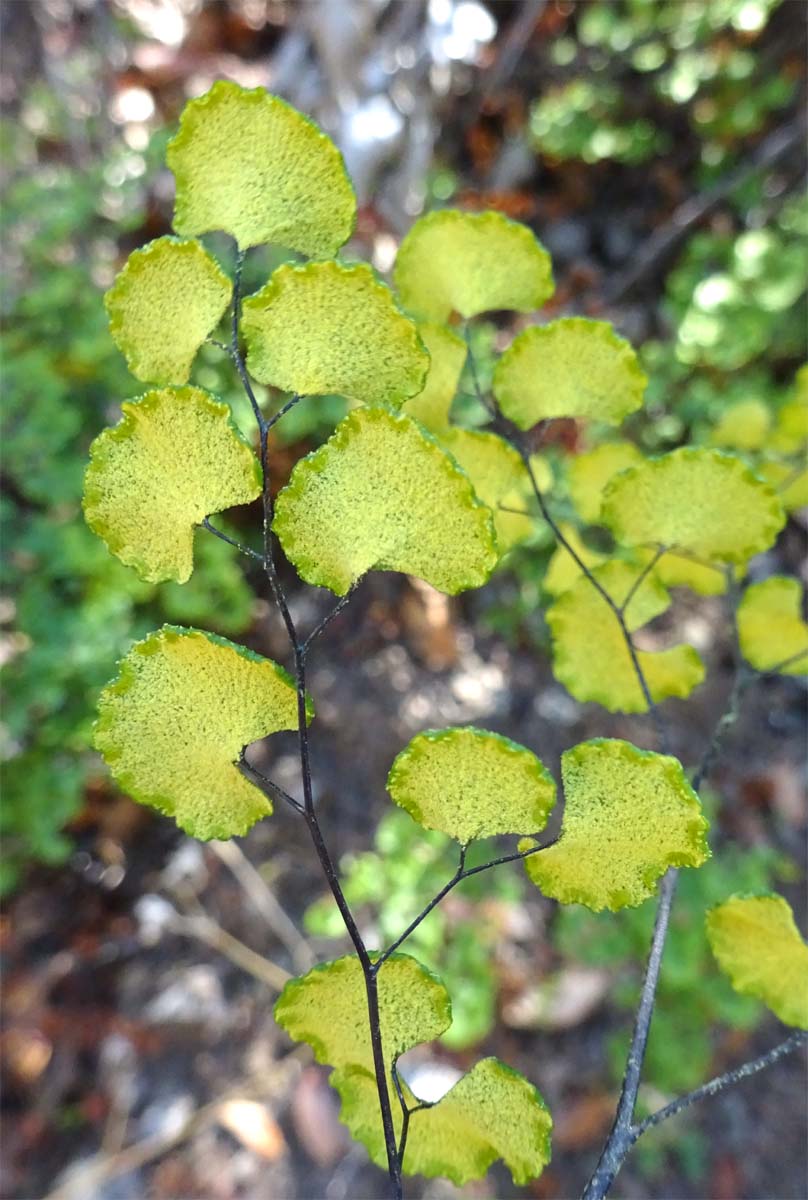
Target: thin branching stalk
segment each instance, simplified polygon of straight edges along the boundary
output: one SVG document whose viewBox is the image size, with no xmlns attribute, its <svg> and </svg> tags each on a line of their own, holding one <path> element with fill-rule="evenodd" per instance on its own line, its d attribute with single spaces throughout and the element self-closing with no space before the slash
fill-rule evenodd
<svg viewBox="0 0 808 1200">
<path fill-rule="evenodd" d="M 658 983 L 679 871 L 671 867 L 661 881 L 654 929 L 615 1119 L 594 1172 L 583 1194 L 583 1200 L 603 1200 L 634 1143 L 645 1129 L 693 1102 L 769 1065 L 801 1043 L 806 1035 L 795 1035 L 766 1055 L 727 1074 L 675 1102 L 640 1126 L 634 1125 L 634 1114 L 654 1008 Z M 668 730 L 652 698 L 625 616 L 628 605 L 645 579 L 669 548 L 660 546 L 635 580 L 622 605 L 615 602 L 566 538 L 550 511 L 533 469 L 527 440 L 509 423 L 503 420 L 493 401 L 481 394 L 478 378 L 469 350 L 471 375 L 479 401 L 493 414 L 495 424 L 517 450 L 528 473 L 534 495 L 542 515 L 558 542 L 570 555 L 583 574 L 613 612 L 622 634 L 662 752 L 671 753 Z M 693 776 L 693 788 L 697 789 L 710 772 L 720 752 L 725 734 L 737 718 L 743 695 L 754 674 L 745 667 L 740 651 L 737 623 L 738 592 L 734 572 L 728 567 L 726 574 L 735 667 L 733 683 L 726 709 L 717 723 L 700 764 Z M 457 878 L 450 881 L 447 891 L 458 882 Z M 797 661 L 805 651 L 792 657 Z"/>
<path fill-rule="evenodd" d="M 365 984 L 371 1045 L 389 1172 L 394 1200 L 402 1200 L 401 1164 L 393 1122 L 381 1030 L 377 973 L 342 889 L 338 874 L 327 847 L 317 816 L 314 800 L 309 746 L 306 683 L 306 660 L 309 647 L 328 622 L 322 623 L 305 642 L 301 642 L 277 574 L 272 537 L 272 518 L 273 514 L 268 457 L 268 436 L 271 426 L 301 398 L 295 395 L 272 419 L 265 418 L 254 394 L 240 349 L 239 330 L 241 279 L 245 254 L 239 251 L 236 262 L 232 315 L 230 352 L 258 425 L 262 475 L 263 545 L 262 563 L 276 604 L 285 627 L 293 654 L 298 716 L 298 745 L 303 791 L 303 804 L 293 801 L 293 806 L 301 812 L 306 822 L 316 854 L 359 960 Z M 328 620 L 348 601 L 344 598 Z"/>
</svg>

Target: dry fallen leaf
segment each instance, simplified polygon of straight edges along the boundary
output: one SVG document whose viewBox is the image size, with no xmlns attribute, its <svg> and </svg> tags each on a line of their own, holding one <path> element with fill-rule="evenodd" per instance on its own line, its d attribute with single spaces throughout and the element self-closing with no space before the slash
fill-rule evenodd
<svg viewBox="0 0 808 1200">
<path fill-rule="evenodd" d="M 270 1161 L 278 1159 L 286 1150 L 286 1144 L 281 1130 L 268 1108 L 259 1102 L 243 1099 L 230 1099 L 222 1103 L 217 1112 L 218 1122 L 251 1151 Z"/>
</svg>

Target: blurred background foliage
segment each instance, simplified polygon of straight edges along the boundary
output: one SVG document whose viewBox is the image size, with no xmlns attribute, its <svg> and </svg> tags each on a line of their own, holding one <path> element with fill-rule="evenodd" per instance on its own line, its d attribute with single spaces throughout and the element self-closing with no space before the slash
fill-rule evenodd
<svg viewBox="0 0 808 1200">
<path fill-rule="evenodd" d="M 609 318 L 637 345 L 650 378 L 646 408 L 627 423 L 626 435 L 646 452 L 664 451 L 689 440 L 736 449 L 783 488 L 794 512 L 808 501 L 804 463 L 806 286 L 808 279 L 808 204 L 804 199 L 805 8 L 777 0 L 407 0 L 310 0 L 46 0 L 4 5 L 2 87 L 3 443 L 1 651 L 4 681 L 0 890 L 18 890 L 38 864 L 63 864 L 119 802 L 89 743 L 96 696 L 130 642 L 165 620 L 197 625 L 266 647 L 268 606 L 228 545 L 200 535 L 193 578 L 185 587 L 145 585 L 109 555 L 80 519 L 81 482 L 90 441 L 138 388 L 108 336 L 102 294 L 132 249 L 170 228 L 172 182 L 161 161 L 184 101 L 222 76 L 273 89 L 320 121 L 344 152 L 361 202 L 356 236 L 345 251 L 388 273 L 399 241 L 417 214 L 434 206 L 494 207 L 530 224 L 552 252 L 558 289 L 546 315 L 576 313 Z M 565 908 L 551 925 L 542 986 L 523 983 L 517 951 L 524 877 L 516 870 L 473 879 L 417 930 L 411 950 L 447 980 L 456 1013 L 446 1044 L 455 1053 L 485 1041 L 499 1015 L 516 1029 L 564 1029 L 558 1007 L 567 971 L 581 971 L 611 997 L 624 1031 L 653 915 L 649 906 L 612 917 Z M 691 1087 L 704 1076 L 717 1036 L 754 1027 L 758 1007 L 732 994 L 712 966 L 701 931 L 703 908 L 732 890 L 776 886 L 794 873 L 790 855 L 756 834 L 745 847 L 721 846 L 709 866 L 683 878 L 649 1054 L 648 1084 L 665 1093 Z M 390 939 L 455 869 L 452 848 L 396 811 L 351 844 L 342 862 L 348 898 L 383 939 Z M 547 647 L 542 615 L 552 544 L 540 526 L 463 612 L 503 638 L 517 657 Z M 560 421 L 544 456 L 554 474 L 556 511 L 595 553 L 609 550 L 602 531 L 583 522 L 571 503 L 566 462 L 604 436 Z M 296 409 L 279 425 L 274 447 L 280 481 L 296 458 L 327 436 L 346 408 L 334 397 Z M 248 436 L 253 420 L 224 353 L 212 345 L 202 349 L 193 381 L 227 399 Z M 477 321 L 470 340 L 482 387 L 517 324 Z M 299 898 L 309 936 L 329 954 L 339 931 L 332 908 L 309 892 Z M 682 1171 L 698 1178 L 707 1150 L 695 1131 L 675 1140 Z M 247 286 L 258 288 L 282 258 L 267 250 L 249 256 Z M 470 425 L 482 419 L 467 370 L 454 405 Z M 669 1147 L 662 1132 L 642 1148 L 647 1172 L 659 1170 Z M 255 513 L 235 511 L 232 530 L 254 537 Z M 608 1068 L 615 1079 L 624 1046 L 623 1032 L 612 1037 Z M 209 247 L 229 270 L 232 251 L 226 239 L 208 238 Z"/>
</svg>

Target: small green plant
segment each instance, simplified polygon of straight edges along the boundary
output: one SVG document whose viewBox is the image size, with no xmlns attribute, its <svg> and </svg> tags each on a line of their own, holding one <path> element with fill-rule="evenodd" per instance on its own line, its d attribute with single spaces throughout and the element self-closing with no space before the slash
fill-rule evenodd
<svg viewBox="0 0 808 1200">
<path fill-rule="evenodd" d="M 613 539 L 598 565 L 591 568 L 553 515 L 541 440 L 558 417 L 613 430 L 641 409 L 647 379 L 632 348 L 604 322 L 569 318 L 522 330 L 495 363 L 489 393 L 467 353 L 470 321 L 487 311 L 538 311 L 554 292 L 549 256 L 530 230 L 494 213 L 434 212 L 417 222 L 401 244 L 395 270 L 396 295 L 363 264 L 346 265 L 335 257 L 354 227 L 354 194 L 337 149 L 314 125 L 275 96 L 222 82 L 187 106 L 167 157 L 177 183 L 174 232 L 132 255 L 107 296 L 112 331 L 132 370 L 151 389 L 94 441 L 85 482 L 85 518 L 113 553 L 148 582 L 188 580 L 194 568 L 196 530 L 231 541 L 210 515 L 262 498 L 262 548 L 240 547 L 263 571 L 289 637 L 291 671 L 217 635 L 167 625 L 134 645 L 100 699 L 95 741 L 121 787 L 201 839 L 239 836 L 283 802 L 303 820 L 354 952 L 288 983 L 274 1008 L 278 1023 L 330 1067 L 348 1129 L 389 1172 L 391 1195 L 401 1197 L 403 1171 L 468 1182 L 501 1157 L 519 1184 L 539 1175 L 550 1158 L 551 1115 L 534 1084 L 495 1058 L 482 1059 L 436 1104 L 415 1097 L 398 1060 L 407 1050 L 445 1035 L 452 1022 L 446 985 L 402 948 L 452 889 L 507 863 L 523 861 L 529 880 L 560 904 L 615 912 L 660 897 L 615 1123 L 584 1195 L 602 1198 L 640 1134 L 696 1100 L 770 1064 L 804 1040 L 803 1032 L 639 1122 L 635 1108 L 678 871 L 699 869 L 709 858 L 708 824 L 697 793 L 719 750 L 730 717 L 721 718 L 690 778 L 676 756 L 661 702 L 690 694 L 704 678 L 705 664 L 688 644 L 643 650 L 635 635 L 669 608 L 673 583 L 726 594 L 742 652 L 729 716 L 758 672 L 796 673 L 808 655 L 808 638 L 789 579 L 767 581 L 740 594 L 738 578 L 751 557 L 773 545 L 786 519 L 778 492 L 737 456 L 703 446 L 591 463 L 572 490 Z M 555 674 L 574 697 L 650 718 L 659 747 L 653 752 L 617 739 L 594 739 L 568 748 L 562 756 L 563 818 L 559 836 L 538 841 L 557 799 L 557 783 L 533 751 L 485 729 L 449 728 L 418 733 L 391 763 L 386 790 L 406 819 L 455 843 L 457 867 L 397 934 L 366 942 L 324 838 L 314 797 L 309 746 L 317 727 L 316 698 L 307 691 L 307 666 L 319 640 L 371 570 L 409 573 L 451 595 L 485 585 L 511 547 L 544 522 L 573 566 L 547 612 Z M 736 990 L 762 999 L 787 1025 L 808 1028 L 808 952 L 784 899 L 726 894 L 707 916 L 706 937 Z M 269 431 L 292 409 L 336 393 L 352 403 L 327 443 L 300 461 L 276 497 L 270 488 Z M 188 381 L 195 355 L 225 319 L 228 350 L 258 426 L 258 457 L 222 402 Z M 257 770 L 246 753 L 251 744 L 279 730 L 297 730 L 301 795 L 293 796 Z M 321 622 L 304 634 L 295 623 L 277 571 L 281 550 L 303 580 L 338 597 Z M 246 253 L 271 242 L 310 260 L 280 266 L 255 294 L 241 294 Z M 468 428 L 454 420 L 452 404 L 465 358 L 485 428 Z M 232 278 L 197 239 L 213 230 L 230 234 L 237 246 Z M 501 835 L 520 836 L 516 849 L 478 862 L 476 843 Z M 271 413 L 258 402 L 253 379 L 286 395 Z M 788 613 L 785 646 L 773 618 Z"/>
<path fill-rule="evenodd" d="M 761 69 L 766 55 L 755 52 L 754 42 L 763 34 L 781 0 L 713 0 L 709 5 L 684 3 L 680 0 L 592 0 L 571 10 L 569 20 L 575 23 L 575 36 L 560 36 L 550 46 L 551 63 L 564 74 L 564 83 L 550 85 L 531 107 L 530 135 L 539 153 L 558 160 L 579 159 L 592 164 L 607 160 L 633 165 L 645 162 L 674 145 L 678 121 L 683 114 L 699 142 L 699 173 L 705 181 L 734 160 L 739 142 L 763 129 L 771 115 L 792 103 L 798 87 L 787 69 L 771 73 Z"/>
</svg>

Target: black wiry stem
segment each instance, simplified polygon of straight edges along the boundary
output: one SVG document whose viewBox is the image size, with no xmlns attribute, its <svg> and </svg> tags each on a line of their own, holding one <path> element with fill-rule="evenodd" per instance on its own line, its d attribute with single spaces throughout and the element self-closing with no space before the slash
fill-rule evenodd
<svg viewBox="0 0 808 1200">
<path fill-rule="evenodd" d="M 570 555 L 583 574 L 605 602 L 613 613 L 622 633 L 649 715 L 654 725 L 659 747 L 663 753 L 670 754 L 670 743 L 666 727 L 654 702 L 625 618 L 624 610 L 628 600 L 621 606 L 616 603 L 570 543 L 550 512 L 546 500 L 537 480 L 531 463 L 529 451 L 522 438 L 512 438 L 512 443 L 520 455 L 530 478 L 532 489 L 543 517 L 557 541 Z"/>
<path fill-rule="evenodd" d="M 556 843 L 557 838 L 543 845 L 537 845 L 524 850 L 508 854 L 471 868 L 465 868 L 467 848 L 461 846 L 459 863 L 454 875 L 413 920 L 399 937 L 383 952 L 374 960 L 374 969 L 378 970 L 383 963 L 405 942 L 414 931 L 455 886 L 467 878 L 500 865 L 526 858 L 547 849 Z"/>
<path fill-rule="evenodd" d="M 262 475 L 263 539 L 263 567 L 288 636 L 294 659 L 298 722 L 298 744 L 303 790 L 302 814 L 306 822 L 315 851 L 360 963 L 365 984 L 373 1060 L 393 1198 L 402 1200 L 401 1164 L 394 1129 L 381 1031 L 377 974 L 358 927 L 343 892 L 340 881 L 323 836 L 315 809 L 309 748 L 306 682 L 306 660 L 308 645 L 300 640 L 276 570 L 272 537 L 272 504 L 268 458 L 268 433 L 272 423 L 285 411 L 268 420 L 264 417 L 253 391 L 240 350 L 239 327 L 241 279 L 245 254 L 238 252 L 234 284 L 230 352 L 258 424 Z"/>
<path fill-rule="evenodd" d="M 409 1128 L 410 1110 L 406 1102 L 401 1085 L 396 1062 L 391 1065 L 391 1072 L 395 1089 L 400 1106 L 402 1115 L 402 1126 L 397 1149 L 399 1161 L 403 1164 Z"/>
<path fill-rule="evenodd" d="M 808 1032 L 799 1030 L 764 1054 L 716 1077 L 700 1087 L 678 1098 L 649 1116 L 633 1129 L 635 1141 L 646 1132 L 694 1103 L 718 1093 L 740 1081 L 765 1069 L 805 1044 L 808 1039 Z"/>
<path fill-rule="evenodd" d="M 218 538 L 234 547 L 240 552 L 261 562 L 263 561 L 262 555 L 248 546 L 241 543 L 227 535 L 222 531 L 213 526 L 208 518 L 204 518 L 201 525 L 209 532 Z"/>
<path fill-rule="evenodd" d="M 667 547 L 663 546 L 659 546 L 652 557 L 635 579 L 630 588 L 624 600 L 619 606 L 620 611 L 624 616 L 627 609 L 632 600 L 644 581 L 657 565 L 667 551 Z"/>
<path fill-rule="evenodd" d="M 303 398 L 300 394 L 295 394 L 275 413 L 265 421 L 267 432 Z"/>
<path fill-rule="evenodd" d="M 304 654 L 307 654 L 312 644 L 317 640 L 332 621 L 339 615 L 349 602 L 362 579 L 361 578 L 353 583 L 349 589 L 315 627 L 305 640 L 302 647 Z"/>
<path fill-rule="evenodd" d="M 274 781 L 255 768 L 242 754 L 238 764 L 243 773 L 248 774 L 262 789 L 266 789 L 289 805 L 299 814 L 304 814 L 303 805 L 288 793 Z"/>
</svg>

